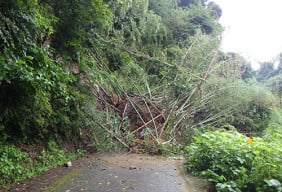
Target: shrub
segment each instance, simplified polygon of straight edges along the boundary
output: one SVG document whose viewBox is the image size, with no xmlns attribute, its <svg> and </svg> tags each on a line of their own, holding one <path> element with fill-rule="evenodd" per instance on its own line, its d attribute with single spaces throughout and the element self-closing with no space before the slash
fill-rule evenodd
<svg viewBox="0 0 282 192">
<path fill-rule="evenodd" d="M 77 154 L 67 153 L 62 149 L 58 147 L 58 145 L 53 141 L 49 141 L 48 143 L 48 147 L 43 149 L 39 155 L 36 159 L 34 163 L 34 171 L 37 173 L 48 170 L 48 169 L 56 166 L 61 165 L 66 162 L 73 159 L 82 154 L 78 151 L 78 153 Z"/>
<path fill-rule="evenodd" d="M 27 177 L 31 176 L 31 159 L 30 159 L 28 154 L 24 152 L 22 152 L 18 149 L 15 147 L 11 145 L 2 145 L 1 143 L 0 152 L 0 185 L 1 187 L 4 183 L 5 184 L 17 181 Z"/>
<path fill-rule="evenodd" d="M 2 189 L 1 187 L 12 183 L 18 181 L 28 178 L 40 173 L 40 172 L 48 170 L 48 169 L 62 164 L 77 157 L 83 155 L 84 151 L 78 149 L 77 153 L 66 153 L 63 149 L 59 148 L 55 142 L 51 141 L 48 144 L 47 148 L 44 148 L 35 158 L 31 156 L 28 152 L 24 152 L 19 149 L 13 145 L 3 144 L 0 143 L 0 190 Z"/>
<path fill-rule="evenodd" d="M 271 117 L 270 122 L 267 128 L 263 133 L 264 140 L 271 141 L 281 141 L 282 139 L 282 110 L 280 109 L 276 109 L 272 111 L 272 113 Z"/>
<path fill-rule="evenodd" d="M 282 155 L 281 144 L 277 141 L 267 142 L 260 138 L 249 139 L 245 136 L 235 131 L 217 131 L 213 132 L 207 132 L 194 138 L 196 140 L 190 146 L 186 147 L 187 157 L 187 170 L 193 173 L 193 174 L 207 178 L 214 184 L 216 191 L 282 191 Z"/>
<path fill-rule="evenodd" d="M 196 123 L 209 121 L 209 123 L 215 125 L 216 127 L 220 127 L 224 125 L 231 125 L 235 127 L 239 132 L 248 134 L 253 135 L 260 135 L 268 126 L 269 122 L 271 118 L 271 112 L 273 107 L 277 105 L 277 98 L 269 91 L 263 87 L 255 83 L 238 80 L 227 79 L 215 77 L 211 77 L 205 86 L 204 89 L 211 98 L 207 104 L 195 115 L 196 119 Z"/>
</svg>

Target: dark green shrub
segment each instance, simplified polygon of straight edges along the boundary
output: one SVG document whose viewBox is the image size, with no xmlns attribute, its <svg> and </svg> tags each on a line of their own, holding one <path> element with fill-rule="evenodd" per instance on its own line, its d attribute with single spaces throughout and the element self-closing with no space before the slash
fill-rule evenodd
<svg viewBox="0 0 282 192">
<path fill-rule="evenodd" d="M 62 136 L 69 135 L 70 132 L 75 132 L 76 125 L 69 123 L 71 118 L 73 123 L 75 118 L 80 116 L 77 107 L 81 102 L 74 84 L 75 80 L 72 75 L 64 71 L 61 65 L 52 59 L 53 53 L 42 45 L 45 38 L 52 33 L 53 29 L 52 25 L 56 20 L 52 13 L 47 13 L 44 7 L 39 5 L 38 1 L 32 0 L 24 2 L 16 0 L 11 2 L 5 1 L 0 2 L 0 66 L 0 112 L 1 136 L 5 141 L 30 143 L 39 142 L 43 140 L 48 141 L 51 135 L 56 134 Z"/>
</svg>

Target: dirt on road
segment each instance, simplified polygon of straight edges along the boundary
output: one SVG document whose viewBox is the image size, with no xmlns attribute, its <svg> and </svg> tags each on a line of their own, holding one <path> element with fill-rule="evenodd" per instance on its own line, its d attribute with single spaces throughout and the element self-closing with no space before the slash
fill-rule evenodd
<svg viewBox="0 0 282 192">
<path fill-rule="evenodd" d="M 87 156 L 72 162 L 72 167 L 61 167 L 49 170 L 41 175 L 16 184 L 8 191 L 13 192 L 17 192 L 28 191 L 32 192 L 36 191 L 55 192 L 77 192 L 81 191 L 94 192 L 207 192 L 209 187 L 207 182 L 187 174 L 182 170 L 183 158 L 175 157 L 165 158 L 167 157 L 141 155 L 137 154 L 123 154 L 107 155 L 93 156 Z"/>
</svg>

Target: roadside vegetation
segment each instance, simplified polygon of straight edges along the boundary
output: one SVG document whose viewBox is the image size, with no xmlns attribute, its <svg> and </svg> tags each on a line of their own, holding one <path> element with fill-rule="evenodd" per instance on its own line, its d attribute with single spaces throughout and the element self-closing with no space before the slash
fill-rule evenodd
<svg viewBox="0 0 282 192">
<path fill-rule="evenodd" d="M 277 137 L 279 136 L 264 138 L 255 137 L 251 139 L 235 131 L 218 130 L 213 132 L 209 131 L 195 137 L 195 142 L 190 145 L 186 148 L 187 154 L 187 170 L 194 174 L 208 179 L 212 183 L 214 184 L 216 191 L 266 191 L 273 192 L 282 190 L 281 179 L 282 166 L 281 165 L 282 161 L 281 157 L 282 153 L 281 148 L 281 133 L 278 140 Z"/>
<path fill-rule="evenodd" d="M 81 0 L 74 1 L 64 0 L 0 0 L 0 186 L 6 185 L 35 175 L 51 167 L 60 165 L 87 152 L 117 151 L 123 148 L 132 152 L 157 154 L 186 152 L 188 165 L 187 169 L 193 173 L 210 179 L 216 190 L 252 191 L 281 190 L 281 125 L 282 121 L 280 117 L 282 54 L 274 61 L 262 63 L 259 71 L 253 71 L 249 63 L 237 53 L 225 53 L 219 50 L 220 41 L 223 30 L 218 21 L 222 12 L 219 6 L 213 2 L 202 0 Z M 210 160 L 209 164 L 201 165 L 202 156 Z M 251 138 L 252 144 L 245 143 L 247 137 Z"/>
<path fill-rule="evenodd" d="M 2 144 L 0 151 L 0 176 L 1 174 L 0 186 L 6 185 L 10 183 L 20 181 L 26 178 L 28 178 L 54 167 L 64 164 L 68 161 L 72 160 L 81 156 L 85 152 L 80 150 L 75 153 L 68 153 L 58 147 L 56 143 L 49 142 L 45 148 L 38 148 L 38 146 L 29 146 L 26 148 L 23 146 L 19 147 L 14 145 L 8 144 Z"/>
</svg>

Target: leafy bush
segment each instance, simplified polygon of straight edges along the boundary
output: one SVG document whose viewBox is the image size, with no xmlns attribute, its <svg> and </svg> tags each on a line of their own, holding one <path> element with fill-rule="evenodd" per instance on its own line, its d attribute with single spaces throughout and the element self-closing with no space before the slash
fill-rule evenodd
<svg viewBox="0 0 282 192">
<path fill-rule="evenodd" d="M 256 138 L 250 139 L 239 133 L 232 131 L 217 131 L 213 132 L 207 132 L 194 138 L 196 140 L 190 146 L 186 147 L 187 157 L 187 170 L 192 172 L 193 174 L 207 178 L 214 184 L 216 191 L 282 191 L 282 158 L 281 142 L 275 141 L 271 142 L 267 142 L 260 138 Z"/>
<path fill-rule="evenodd" d="M 276 109 L 272 111 L 272 113 L 269 125 L 268 126 L 268 127 L 263 133 L 264 140 L 269 141 L 277 141 L 277 142 L 282 140 L 282 109 Z"/>
<path fill-rule="evenodd" d="M 60 149 L 54 141 L 49 141 L 48 146 L 47 148 L 43 149 L 39 155 L 36 159 L 34 165 L 34 169 L 35 173 L 37 173 L 48 170 L 48 169 L 56 166 L 61 165 L 66 162 L 70 160 L 74 159 L 78 156 L 79 156 L 84 152 L 78 151 L 78 153 L 77 154 L 67 153 L 62 149 Z"/>
<path fill-rule="evenodd" d="M 78 150 L 77 153 L 68 153 L 58 147 L 56 143 L 52 141 L 48 143 L 48 147 L 42 150 L 38 156 L 32 158 L 28 152 L 24 152 L 19 149 L 13 145 L 0 144 L 0 188 L 5 185 L 31 177 L 43 171 L 45 171 L 52 167 L 55 167 L 80 156 L 85 152 L 81 150 Z"/>
<path fill-rule="evenodd" d="M 69 135 L 70 132 L 77 132 L 76 127 L 73 120 L 79 119 L 78 105 L 82 102 L 75 87 L 75 78 L 63 69 L 61 65 L 52 59 L 53 53 L 44 46 L 42 44 L 53 31 L 53 23 L 55 19 L 53 14 L 47 12 L 43 6 L 40 6 L 36 0 L 30 0 L 24 3 L 20 0 L 16 0 L 11 2 L 5 1 L 0 2 L 0 23 L 1 27 L 0 32 L 0 100 L 0 121 L 2 133 L 1 138 L 11 142 L 17 142 L 32 143 L 50 139 L 50 135 L 58 135 L 62 136 Z"/>
<path fill-rule="evenodd" d="M 28 154 L 24 152 L 22 152 L 18 149 L 15 147 L 11 145 L 0 145 L 0 187 L 4 184 L 9 183 L 20 180 L 27 177 L 31 176 L 31 159 L 30 159 Z"/>
<path fill-rule="evenodd" d="M 235 127 L 238 131 L 242 133 L 260 135 L 268 126 L 271 116 L 272 108 L 277 104 L 277 100 L 275 96 L 269 91 L 265 88 L 255 83 L 247 82 L 240 80 L 227 79 L 215 77 L 211 77 L 203 89 L 206 91 L 206 95 L 210 95 L 210 99 L 208 103 L 196 114 L 196 121 L 201 122 L 207 122 L 216 126 L 216 127 L 220 127 L 226 125 L 231 125 Z"/>
</svg>

